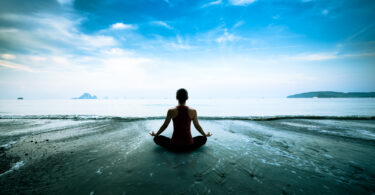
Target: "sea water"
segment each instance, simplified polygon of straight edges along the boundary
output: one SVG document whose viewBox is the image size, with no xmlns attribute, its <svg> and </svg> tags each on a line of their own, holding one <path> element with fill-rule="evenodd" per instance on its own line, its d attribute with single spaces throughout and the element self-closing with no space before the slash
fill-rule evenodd
<svg viewBox="0 0 375 195">
<path fill-rule="evenodd" d="M 187 105 L 198 111 L 198 117 L 264 117 L 287 116 L 354 116 L 367 117 L 375 116 L 375 98 L 302 98 L 298 99 L 282 98 L 268 98 L 254 99 L 196 99 L 188 100 Z M 158 117 L 165 116 L 168 109 L 176 106 L 177 102 L 173 99 L 124 99 L 106 100 L 99 99 L 95 100 L 0 100 L 0 116 L 4 117 L 17 116 L 42 116 L 46 117 L 51 116 L 87 116 L 140 117 Z"/>
</svg>

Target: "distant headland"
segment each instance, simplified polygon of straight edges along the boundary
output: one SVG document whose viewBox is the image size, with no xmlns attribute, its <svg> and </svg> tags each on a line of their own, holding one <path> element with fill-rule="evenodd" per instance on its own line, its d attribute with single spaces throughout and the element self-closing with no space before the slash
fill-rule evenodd
<svg viewBox="0 0 375 195">
<path fill-rule="evenodd" d="M 73 99 L 97 99 L 97 96 L 93 95 L 92 97 L 91 94 L 87 93 L 82 94 L 80 97 L 72 98 Z"/>
<path fill-rule="evenodd" d="M 289 96 L 286 97 L 288 98 L 375 98 L 375 92 L 350 92 L 346 93 L 342 92 L 326 91 L 318 91 L 314 92 L 309 92 L 291 95 Z"/>
</svg>

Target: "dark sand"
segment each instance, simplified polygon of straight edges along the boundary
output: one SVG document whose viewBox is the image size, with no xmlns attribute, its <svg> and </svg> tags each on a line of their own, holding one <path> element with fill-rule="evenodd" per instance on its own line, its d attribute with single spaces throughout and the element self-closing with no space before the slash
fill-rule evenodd
<svg viewBox="0 0 375 195">
<path fill-rule="evenodd" d="M 206 129 L 214 134 L 203 147 L 190 153 L 172 153 L 154 144 L 148 132 L 157 130 L 163 121 L 159 120 L 148 120 L 128 122 L 119 120 L 62 120 L 0 119 L 0 194 L 210 194 L 375 194 L 375 120 L 315 120 L 293 119 L 266 121 L 226 120 L 202 120 L 201 125 Z M 172 130 L 170 126 L 163 135 L 171 135 Z M 194 129 L 193 135 L 199 135 Z"/>
</svg>

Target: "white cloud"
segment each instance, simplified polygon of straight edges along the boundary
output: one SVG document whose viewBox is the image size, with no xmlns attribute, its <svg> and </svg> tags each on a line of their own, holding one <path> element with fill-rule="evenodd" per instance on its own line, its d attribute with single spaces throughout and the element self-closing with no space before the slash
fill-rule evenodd
<svg viewBox="0 0 375 195">
<path fill-rule="evenodd" d="M 313 54 L 303 54 L 291 56 L 284 56 L 286 60 L 290 60 L 305 61 L 318 61 L 329 60 L 338 58 L 337 54 L 335 53 L 317 53 Z"/>
<path fill-rule="evenodd" d="M 185 50 L 192 49 L 193 47 L 183 42 L 180 36 L 177 36 L 177 42 L 173 42 L 169 44 L 172 48 L 177 49 L 181 49 Z"/>
<path fill-rule="evenodd" d="M 130 56 L 135 54 L 135 52 L 127 50 L 125 50 L 121 48 L 112 48 L 110 49 L 102 50 L 101 53 L 105 55 L 116 56 Z"/>
<path fill-rule="evenodd" d="M 0 28 L 0 33 L 11 33 L 18 32 L 18 29 L 12 28 Z"/>
<path fill-rule="evenodd" d="M 218 5 L 222 3 L 222 0 L 215 0 L 217 1 L 213 1 L 206 4 L 202 5 L 202 8 L 215 5 Z"/>
<path fill-rule="evenodd" d="M 46 58 L 41 56 L 36 56 L 30 55 L 32 56 L 29 56 L 32 61 L 37 62 L 41 62 L 46 60 Z"/>
<path fill-rule="evenodd" d="M 131 29 L 136 29 L 136 26 L 130 24 L 126 24 L 119 22 L 118 23 L 112 24 L 110 28 L 116 30 Z"/>
<path fill-rule="evenodd" d="M 124 90 L 135 89 L 139 90 L 151 87 L 153 82 L 150 75 L 143 66 L 149 63 L 153 63 L 152 59 L 129 55 L 125 52 L 116 48 L 107 51 L 111 54 L 106 55 L 105 52 L 97 54 L 99 55 L 89 57 L 85 60 L 72 58 L 65 60 L 61 59 L 61 63 L 67 65 L 60 71 L 54 71 L 50 73 L 54 75 L 58 72 L 66 74 L 64 81 L 61 85 L 69 86 L 70 85 L 75 87 L 73 88 L 79 88 L 87 90 L 91 89 L 96 91 L 101 90 L 109 91 L 111 90 L 115 91 Z M 74 68 L 72 72 L 70 67 L 73 63 Z"/>
<path fill-rule="evenodd" d="M 116 45 L 117 42 L 116 41 L 113 37 L 100 35 L 87 35 L 83 34 L 79 36 L 87 45 L 87 46 L 91 47 L 95 47 L 97 48 L 101 47 L 110 46 Z"/>
<path fill-rule="evenodd" d="M 229 1 L 232 5 L 241 6 L 245 6 L 253 3 L 257 0 L 231 0 Z"/>
<path fill-rule="evenodd" d="M 12 60 L 16 58 L 16 56 L 11 54 L 2 54 L 1 56 L 0 54 L 1 58 L 2 58 L 6 60 Z"/>
<path fill-rule="evenodd" d="M 175 48 L 176 49 L 182 49 L 187 50 L 192 49 L 192 46 L 178 43 L 173 43 L 175 42 L 171 43 L 171 47 Z"/>
<path fill-rule="evenodd" d="M 234 26 L 231 28 L 233 29 L 237 28 L 241 26 L 245 23 L 243 20 L 239 20 L 241 21 L 236 22 Z"/>
<path fill-rule="evenodd" d="M 29 84 L 39 88 L 49 88 L 49 91 L 53 91 L 57 86 L 61 88 L 67 87 L 71 90 L 112 90 L 114 91 L 130 89 L 147 89 L 153 86 L 152 75 L 149 74 L 144 66 L 148 64 L 153 63 L 153 59 L 137 55 L 135 52 L 129 51 L 119 48 L 111 48 L 101 50 L 94 54 L 90 55 L 73 54 L 61 53 L 57 55 L 44 54 L 40 55 L 33 55 L 25 54 L 17 57 L 17 63 L 10 62 L 5 60 L 0 60 L 0 69 L 5 68 L 30 72 L 37 72 L 38 76 Z M 20 78 L 21 82 L 26 79 Z"/>
<path fill-rule="evenodd" d="M 150 22 L 153 24 L 164 27 L 168 29 L 172 29 L 174 28 L 165 22 L 163 21 L 152 21 L 154 22 Z"/>
<path fill-rule="evenodd" d="M 71 19 L 54 15 L 42 14 L 27 15 L 13 14 L 4 15 L 3 13 L 0 17 L 7 21 L 24 26 L 30 27 L 26 29 L 16 29 L 13 31 L 0 31 L 0 39 L 4 42 L 9 42 L 12 46 L 20 48 L 26 48 L 34 52 L 34 53 L 41 50 L 47 50 L 54 53 L 59 52 L 65 52 L 66 48 L 69 48 L 69 51 L 76 50 L 94 50 L 99 48 L 113 46 L 117 44 L 117 42 L 112 36 L 96 34 L 86 34 L 79 31 L 78 27 L 83 19 L 84 18 L 77 18 Z M 22 39 L 18 38 L 22 36 Z"/>
<path fill-rule="evenodd" d="M 241 38 L 232 34 L 228 33 L 227 29 L 225 29 L 224 32 L 224 34 L 216 39 L 216 42 L 220 43 L 231 42 L 235 41 L 240 39 Z"/>
<path fill-rule="evenodd" d="M 9 62 L 10 61 L 0 60 L 0 67 L 3 67 L 13 69 L 25 71 L 30 72 L 34 72 L 34 70 L 26 66 L 15 63 Z"/>
<path fill-rule="evenodd" d="M 57 0 L 58 3 L 62 5 L 70 5 L 75 1 L 73 0 Z"/>
</svg>

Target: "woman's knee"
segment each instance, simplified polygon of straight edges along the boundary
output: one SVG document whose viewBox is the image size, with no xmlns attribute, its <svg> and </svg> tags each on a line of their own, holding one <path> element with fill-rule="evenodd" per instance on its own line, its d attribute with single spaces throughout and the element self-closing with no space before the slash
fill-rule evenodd
<svg viewBox="0 0 375 195">
<path fill-rule="evenodd" d="M 158 135 L 160 136 L 155 136 L 153 140 L 154 140 L 154 142 L 158 145 L 168 145 L 170 142 L 170 138 L 163 136 Z"/>
<path fill-rule="evenodd" d="M 160 143 L 160 136 L 155 136 L 153 140 L 155 143 L 159 145 Z"/>
<path fill-rule="evenodd" d="M 207 138 L 204 136 L 198 136 L 196 137 L 195 137 L 194 141 L 199 143 L 203 145 L 204 144 L 207 142 Z"/>
</svg>

